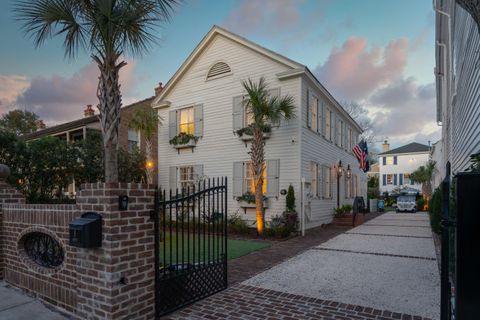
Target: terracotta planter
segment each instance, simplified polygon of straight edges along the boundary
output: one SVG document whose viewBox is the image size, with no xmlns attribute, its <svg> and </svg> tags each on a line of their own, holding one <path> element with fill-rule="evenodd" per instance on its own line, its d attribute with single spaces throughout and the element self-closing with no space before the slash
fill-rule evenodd
<svg viewBox="0 0 480 320">
<path fill-rule="evenodd" d="M 347 227 L 356 226 L 360 225 L 364 223 L 364 214 L 360 213 L 357 214 L 355 218 L 355 222 L 352 226 L 353 217 L 353 213 L 348 213 L 344 214 L 338 215 L 334 217 L 334 222 L 336 226 L 343 226 Z"/>
</svg>

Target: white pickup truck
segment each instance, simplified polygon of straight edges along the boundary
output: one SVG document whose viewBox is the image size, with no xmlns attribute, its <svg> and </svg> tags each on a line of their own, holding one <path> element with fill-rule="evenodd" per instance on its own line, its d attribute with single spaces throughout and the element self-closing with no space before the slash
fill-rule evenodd
<svg viewBox="0 0 480 320">
<path fill-rule="evenodd" d="M 415 196 L 406 195 L 404 196 L 399 196 L 397 199 L 397 207 L 396 212 L 400 212 L 404 211 L 415 212 L 417 211 L 415 199 Z"/>
</svg>

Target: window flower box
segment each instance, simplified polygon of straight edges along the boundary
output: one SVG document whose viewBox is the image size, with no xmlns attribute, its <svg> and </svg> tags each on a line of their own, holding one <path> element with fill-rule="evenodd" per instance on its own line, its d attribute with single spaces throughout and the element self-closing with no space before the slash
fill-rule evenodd
<svg viewBox="0 0 480 320">
<path fill-rule="evenodd" d="M 244 208 L 245 210 L 249 208 L 256 208 L 255 197 L 254 193 L 248 192 L 237 198 L 238 203 L 240 207 Z M 263 205 L 264 209 L 269 207 L 268 198 L 264 196 L 263 201 Z"/>
<path fill-rule="evenodd" d="M 243 128 L 236 131 L 236 133 L 240 140 L 245 141 L 243 142 L 251 141 L 253 138 L 253 128 L 250 126 Z M 271 126 L 264 126 L 266 127 L 262 128 L 263 134 L 263 138 L 266 139 L 270 138 L 271 134 Z"/>
<path fill-rule="evenodd" d="M 189 148 L 193 148 L 195 147 L 198 140 L 198 137 L 195 136 L 191 134 L 181 133 L 180 133 L 169 141 L 169 142 L 172 146 L 178 150 L 180 149 Z"/>
<path fill-rule="evenodd" d="M 245 200 L 239 200 L 238 203 L 240 207 L 245 208 L 256 208 L 256 203 L 254 202 L 249 202 Z M 268 208 L 269 206 L 268 199 L 264 199 L 263 202 L 263 206 L 264 208 Z"/>
</svg>

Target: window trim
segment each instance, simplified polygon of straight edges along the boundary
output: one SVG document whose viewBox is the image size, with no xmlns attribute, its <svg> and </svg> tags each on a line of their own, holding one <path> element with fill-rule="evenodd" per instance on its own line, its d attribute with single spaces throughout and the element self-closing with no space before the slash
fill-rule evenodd
<svg viewBox="0 0 480 320">
<path fill-rule="evenodd" d="M 325 199 L 333 199 L 333 187 L 332 183 L 333 179 L 332 174 L 332 168 L 328 166 L 324 165 L 323 167 L 322 165 L 322 183 L 323 187 L 322 198 Z M 328 197 L 326 194 L 327 190 L 329 193 Z M 327 176 L 328 178 L 328 185 L 327 182 Z"/>
<path fill-rule="evenodd" d="M 130 142 L 136 142 L 136 146 L 139 150 L 141 147 L 141 134 L 140 130 L 136 130 L 133 128 L 128 128 L 127 133 L 127 145 L 128 153 L 132 153 L 133 151 L 134 150 L 130 150 Z M 130 140 L 129 132 L 130 130 L 135 131 L 137 140 Z"/>
</svg>

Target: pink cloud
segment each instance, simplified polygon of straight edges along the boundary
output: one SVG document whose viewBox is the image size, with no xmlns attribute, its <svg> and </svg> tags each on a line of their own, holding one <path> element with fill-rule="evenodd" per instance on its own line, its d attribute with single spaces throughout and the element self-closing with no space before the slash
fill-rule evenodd
<svg viewBox="0 0 480 320">
<path fill-rule="evenodd" d="M 366 38 L 350 38 L 339 48 L 332 49 L 330 55 L 325 63 L 315 68 L 314 72 L 338 98 L 348 100 L 357 100 L 364 99 L 381 85 L 385 85 L 401 77 L 403 71 L 407 63 L 408 49 L 408 39 L 402 38 L 391 41 L 383 48 L 375 47 L 369 50 Z"/>
<path fill-rule="evenodd" d="M 33 78 L 27 88 L 10 105 L 10 109 L 13 106 L 20 107 L 37 113 L 48 125 L 52 125 L 80 118 L 83 116 L 83 112 L 85 105 L 89 104 L 98 105 L 98 99 L 96 95 L 99 73 L 98 67 L 93 63 L 83 67 L 78 71 L 69 77 L 60 76 L 55 74 L 49 77 L 45 77 L 41 76 Z M 131 62 L 121 70 L 120 77 L 123 105 L 128 104 L 136 100 L 134 88 L 136 88 L 137 80 L 134 73 L 135 69 L 135 63 Z"/>
<path fill-rule="evenodd" d="M 29 84 L 29 81 L 27 77 L 18 75 L 0 75 L 0 113 L 6 112 L 12 108 L 12 102 L 16 101 L 17 97 L 21 95 L 24 90 L 28 88 Z"/>
</svg>

